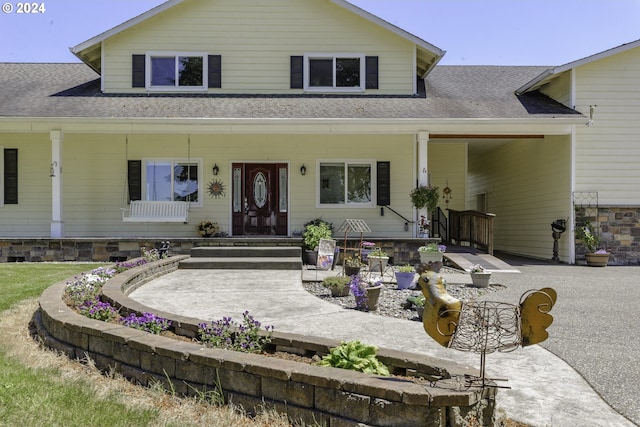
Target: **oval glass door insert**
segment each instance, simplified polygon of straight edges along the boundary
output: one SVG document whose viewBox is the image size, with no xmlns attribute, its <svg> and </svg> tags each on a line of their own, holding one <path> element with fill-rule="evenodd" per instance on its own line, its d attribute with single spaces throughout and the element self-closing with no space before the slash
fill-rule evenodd
<svg viewBox="0 0 640 427">
<path fill-rule="evenodd" d="M 254 181 L 254 199 L 255 205 L 259 208 L 264 207 L 267 201 L 267 181 L 265 175 L 261 172 L 256 174 Z"/>
</svg>

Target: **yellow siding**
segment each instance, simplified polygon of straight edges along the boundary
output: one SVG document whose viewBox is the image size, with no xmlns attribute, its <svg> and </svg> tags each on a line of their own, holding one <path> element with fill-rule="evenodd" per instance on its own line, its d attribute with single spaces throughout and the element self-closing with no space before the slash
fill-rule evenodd
<svg viewBox="0 0 640 427">
<path fill-rule="evenodd" d="M 412 154 L 414 146 L 412 135 L 213 135 L 191 135 L 190 149 L 187 135 L 136 134 L 127 136 L 120 134 L 74 134 L 66 133 L 63 145 L 63 206 L 65 235 L 69 237 L 126 236 L 196 237 L 195 224 L 207 218 L 219 223 L 223 231 L 230 232 L 231 198 L 231 162 L 289 162 L 290 168 L 290 204 L 290 228 L 292 232 L 301 231 L 304 223 L 311 219 L 321 216 L 338 226 L 347 218 L 360 218 L 366 220 L 377 237 L 410 236 L 410 232 L 404 232 L 404 220 L 387 211 L 381 216 L 379 207 L 363 208 L 316 208 L 316 159 L 374 159 L 391 162 L 392 207 L 409 219 L 413 216 L 408 194 L 414 179 Z M 212 198 L 204 191 L 202 207 L 192 206 L 188 224 L 174 223 L 169 224 L 125 223 L 121 222 L 121 208 L 126 206 L 126 160 L 138 160 L 146 157 L 203 160 L 204 184 L 214 179 L 210 168 L 216 162 L 221 169 L 217 178 L 226 186 L 226 197 Z M 51 180 L 48 174 L 51 152 L 49 134 L 3 135 L 2 142 L 5 148 L 18 147 L 20 163 L 20 204 L 0 207 L 0 234 L 7 237 L 15 236 L 28 237 L 48 236 L 51 213 Z M 299 169 L 304 162 L 308 173 L 301 177 Z M 364 145 L 370 145 L 370 150 L 361 150 Z"/>
<path fill-rule="evenodd" d="M 576 68 L 576 108 L 588 117 L 590 105 L 596 105 L 595 116 L 592 126 L 577 126 L 576 131 L 577 138 L 576 155 L 576 192 L 598 192 L 600 205 L 637 206 L 640 200 L 640 114 L 640 47 Z"/>
<path fill-rule="evenodd" d="M 18 204 L 7 204 L 0 208 L 0 235 L 7 237 L 27 236 L 31 235 L 46 236 L 50 235 L 51 203 L 51 179 L 49 175 L 51 159 L 51 144 L 48 133 L 44 134 L 0 134 L 0 145 L 4 148 L 18 148 Z"/>
<path fill-rule="evenodd" d="M 469 185 L 468 204 L 475 209 L 475 198 L 478 193 L 486 192 L 488 196 L 488 211 L 495 214 L 495 237 L 494 242 L 496 249 L 508 252 L 540 258 L 550 258 L 553 254 L 553 242 L 550 224 L 557 219 L 568 219 L 571 215 L 571 201 L 570 170 L 567 166 L 570 162 L 570 139 L 566 136 L 548 136 L 543 139 L 525 140 L 515 140 L 469 158 Z M 560 259 L 568 263 L 568 237 L 560 240 Z"/>
<path fill-rule="evenodd" d="M 467 154 L 467 147 L 466 143 L 439 143 L 434 140 L 429 142 L 428 147 L 428 168 L 431 175 L 431 184 L 440 188 L 441 198 L 438 206 L 446 212 L 447 207 L 451 209 L 460 211 L 465 209 Z M 449 204 L 447 205 L 442 197 L 442 190 L 448 185 L 452 191 Z"/>
<path fill-rule="evenodd" d="M 222 89 L 209 89 L 214 93 L 281 93 L 291 91 L 289 78 L 290 56 L 308 53 L 358 53 L 379 57 L 380 90 L 371 91 L 377 94 L 412 94 L 415 75 L 413 62 L 414 44 L 348 11 L 325 0 L 286 0 L 254 1 L 219 0 L 215 1 L 185 2 L 105 41 L 104 66 L 105 92 L 144 92 L 144 89 L 131 89 L 131 54 L 143 54 L 147 51 L 188 51 L 222 55 Z"/>
<path fill-rule="evenodd" d="M 540 89 L 541 92 L 568 107 L 573 108 L 571 104 L 571 72 L 567 71 L 558 77 L 552 80 L 551 82 Z"/>
</svg>

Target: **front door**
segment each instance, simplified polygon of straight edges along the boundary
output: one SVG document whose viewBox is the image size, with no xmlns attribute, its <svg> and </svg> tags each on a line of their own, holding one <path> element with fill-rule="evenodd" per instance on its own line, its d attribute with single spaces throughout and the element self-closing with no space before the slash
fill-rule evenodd
<svg viewBox="0 0 640 427">
<path fill-rule="evenodd" d="M 233 181 L 232 185 L 233 203 L 233 235 L 287 235 L 288 187 L 287 164 L 267 163 L 233 163 Z"/>
</svg>

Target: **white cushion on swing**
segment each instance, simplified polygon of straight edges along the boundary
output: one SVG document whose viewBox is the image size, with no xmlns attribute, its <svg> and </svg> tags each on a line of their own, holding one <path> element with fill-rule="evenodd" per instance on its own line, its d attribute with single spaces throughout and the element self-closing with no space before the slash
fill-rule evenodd
<svg viewBox="0 0 640 427">
<path fill-rule="evenodd" d="M 181 222 L 188 223 L 189 202 L 177 201 L 148 201 L 136 200 L 130 202 L 130 208 L 122 208 L 122 222 Z"/>
</svg>

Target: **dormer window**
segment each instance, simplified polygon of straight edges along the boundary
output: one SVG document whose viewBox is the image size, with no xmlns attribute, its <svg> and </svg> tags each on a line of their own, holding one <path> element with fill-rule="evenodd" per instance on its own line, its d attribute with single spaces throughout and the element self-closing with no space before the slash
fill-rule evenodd
<svg viewBox="0 0 640 427">
<path fill-rule="evenodd" d="M 160 90 L 165 91 L 169 90 L 182 91 L 200 91 L 204 90 L 208 87 L 207 78 L 208 74 L 207 65 L 207 55 L 202 53 L 180 53 L 176 54 L 163 52 L 154 52 L 146 54 L 146 88 L 149 90 Z"/>
<path fill-rule="evenodd" d="M 334 92 L 357 92 L 364 91 L 365 87 L 365 59 L 364 55 L 356 54 L 308 54 L 304 56 L 304 87 L 305 91 Z"/>
</svg>

